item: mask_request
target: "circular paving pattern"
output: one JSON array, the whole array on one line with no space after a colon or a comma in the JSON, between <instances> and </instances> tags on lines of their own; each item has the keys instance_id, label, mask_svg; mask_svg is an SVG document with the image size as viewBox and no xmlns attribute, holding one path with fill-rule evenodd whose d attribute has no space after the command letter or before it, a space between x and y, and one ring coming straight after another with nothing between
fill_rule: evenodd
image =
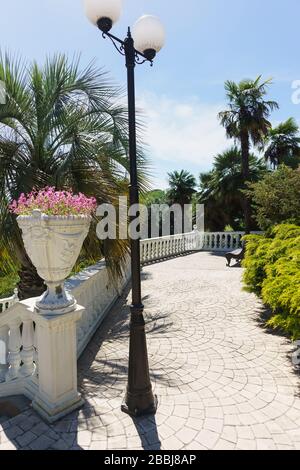
<instances>
[{"instance_id":1,"label":"circular paving pattern","mask_svg":"<svg viewBox=\"0 0 300 470\"><path fill-rule=\"evenodd\" d=\"M224 258L204 253L199 253L143 268L143 289L151 379L159 404L156 416L133 420L119 410L126 386L128 357L128 307L125 297L114 307L79 361L79 384L86 403L82 410L73 413L55 425L46 426L31 409L9 421L0 432L0 447L74 449L163 449L167 450L236 449L300 449L300 398L299 379L291 363L292 345L287 339L268 332L259 324L259 315L263 310L261 303L255 296L242 291L241 279L242 269L226 268Z\"/></svg>"}]
</instances>

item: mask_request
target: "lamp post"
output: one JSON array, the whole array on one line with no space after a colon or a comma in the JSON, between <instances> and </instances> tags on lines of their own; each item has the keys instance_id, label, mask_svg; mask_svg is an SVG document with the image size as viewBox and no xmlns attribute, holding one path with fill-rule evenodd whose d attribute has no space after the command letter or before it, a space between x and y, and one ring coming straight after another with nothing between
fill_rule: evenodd
<instances>
[{"instance_id":1,"label":"lamp post","mask_svg":"<svg viewBox=\"0 0 300 470\"><path fill-rule=\"evenodd\" d=\"M110 33L112 26L120 17L122 5L122 0L84 0L86 14L90 21L102 31L102 36L110 39L119 53L125 57L125 63L127 70L128 109L129 135L130 183L129 189L130 199L130 205L139 204L139 192L137 172L136 119L135 102L135 65L147 62L153 65L153 60L164 44L165 36L164 29L159 19L150 15L142 16L134 26L132 35L129 27L126 39L122 40ZM156 412L157 404L156 398L153 394L150 378L145 329L141 291L140 240L131 239L131 264L132 286L132 303L131 307L129 356L127 389L124 402L121 408L123 412L135 417Z\"/></svg>"}]
</instances>

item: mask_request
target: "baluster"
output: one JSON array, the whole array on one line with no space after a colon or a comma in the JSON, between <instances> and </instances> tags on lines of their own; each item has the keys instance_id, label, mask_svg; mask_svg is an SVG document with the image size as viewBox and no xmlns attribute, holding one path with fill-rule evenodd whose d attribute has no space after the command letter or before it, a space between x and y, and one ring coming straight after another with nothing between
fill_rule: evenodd
<instances>
[{"instance_id":1,"label":"baluster","mask_svg":"<svg viewBox=\"0 0 300 470\"><path fill-rule=\"evenodd\" d=\"M8 364L7 365L7 360L8 352L7 354L8 346L8 342L9 338L8 333L9 329L7 325L6 325L0 328L0 382L1 382L5 381L5 377L7 372Z\"/></svg>"},{"instance_id":2,"label":"baluster","mask_svg":"<svg viewBox=\"0 0 300 470\"><path fill-rule=\"evenodd\" d=\"M145 250L146 248L146 255L145 260L148 261L149 261L150 257L150 244L148 241L146 244Z\"/></svg>"},{"instance_id":3,"label":"baluster","mask_svg":"<svg viewBox=\"0 0 300 470\"><path fill-rule=\"evenodd\" d=\"M37 328L35 324L34 326L34 330L33 341L34 351L33 358L35 365L35 373L37 377L38 375L38 350L37 333Z\"/></svg>"},{"instance_id":4,"label":"baluster","mask_svg":"<svg viewBox=\"0 0 300 470\"><path fill-rule=\"evenodd\" d=\"M221 234L219 233L217 233L216 238L216 249L219 251L221 248Z\"/></svg>"},{"instance_id":5,"label":"baluster","mask_svg":"<svg viewBox=\"0 0 300 470\"><path fill-rule=\"evenodd\" d=\"M227 248L227 241L226 234L222 234L221 239L221 247L222 251L226 250Z\"/></svg>"},{"instance_id":6,"label":"baluster","mask_svg":"<svg viewBox=\"0 0 300 470\"><path fill-rule=\"evenodd\" d=\"M34 354L34 349L33 345L34 341L34 335L33 322L30 318L23 321L22 338L22 344L23 348L21 352L21 356L23 364L20 370L21 375L25 377L33 374L34 368L33 360Z\"/></svg>"},{"instance_id":7,"label":"baluster","mask_svg":"<svg viewBox=\"0 0 300 470\"><path fill-rule=\"evenodd\" d=\"M20 347L21 349L21 340L20 325L21 323L18 319L8 324L10 330L9 334L8 351L8 360L9 366L8 371L6 375L6 381L10 381L18 378L21 360Z\"/></svg>"},{"instance_id":8,"label":"baluster","mask_svg":"<svg viewBox=\"0 0 300 470\"><path fill-rule=\"evenodd\" d=\"M210 251L212 248L212 240L213 242L212 238L212 234L209 234L208 237L208 242L207 247Z\"/></svg>"}]
</instances>

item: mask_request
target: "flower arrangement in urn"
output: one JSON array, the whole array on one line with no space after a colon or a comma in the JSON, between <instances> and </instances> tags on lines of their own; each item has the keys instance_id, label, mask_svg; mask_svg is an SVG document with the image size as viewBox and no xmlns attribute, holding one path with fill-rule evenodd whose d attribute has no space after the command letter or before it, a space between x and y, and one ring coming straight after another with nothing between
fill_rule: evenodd
<instances>
[{"instance_id":1,"label":"flower arrangement in urn","mask_svg":"<svg viewBox=\"0 0 300 470\"><path fill-rule=\"evenodd\" d=\"M83 242L88 234L93 212L96 208L96 199L87 197L81 193L76 195L71 191L57 191L52 186L38 191L34 191L27 195L23 194L10 205L10 210L18 216L17 221L22 232L22 236L25 248L40 277L44 280L47 286L46 292L36 300L36 309L43 315L55 315L67 313L73 311L77 305L73 296L65 290L64 281L70 273L79 255Z\"/></svg>"}]
</instances>

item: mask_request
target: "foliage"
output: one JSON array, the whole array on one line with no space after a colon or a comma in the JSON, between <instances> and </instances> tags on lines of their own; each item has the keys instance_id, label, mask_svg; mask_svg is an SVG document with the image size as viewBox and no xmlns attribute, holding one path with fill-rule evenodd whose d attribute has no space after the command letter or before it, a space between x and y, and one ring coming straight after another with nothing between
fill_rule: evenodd
<instances>
[{"instance_id":1,"label":"foliage","mask_svg":"<svg viewBox=\"0 0 300 470\"><path fill-rule=\"evenodd\" d=\"M169 186L170 188L167 193L167 197L170 204L180 204L182 207L186 204L190 204L192 200L193 194L195 193L196 181L195 177L187 171L181 170L180 172L176 171L168 173L169 181Z\"/></svg>"},{"instance_id":2,"label":"foliage","mask_svg":"<svg viewBox=\"0 0 300 470\"><path fill-rule=\"evenodd\" d=\"M205 220L207 229L213 231L222 231L226 225L230 225L234 230L241 230L244 228L243 219L243 196L242 191L243 187L242 168L242 158L241 151L235 146L218 155L214 158L213 169L209 172L200 174L200 192L198 196L199 202L205 204L206 210ZM265 163L254 155L250 153L249 160L249 181L256 181L266 173L266 168Z\"/></svg>"},{"instance_id":3,"label":"foliage","mask_svg":"<svg viewBox=\"0 0 300 470\"><path fill-rule=\"evenodd\" d=\"M141 203L147 206L147 207L151 207L152 204L159 204L159 205L168 203L167 202L167 198L166 193L164 190L157 189L150 191L143 194L141 198Z\"/></svg>"},{"instance_id":4,"label":"foliage","mask_svg":"<svg viewBox=\"0 0 300 470\"><path fill-rule=\"evenodd\" d=\"M263 99L267 93L267 88L272 80L261 81L261 75L255 80L242 80L239 84L229 80L225 82L225 89L228 101L228 109L218 114L222 125L226 129L227 137L241 140L242 132L247 132L254 146L261 143L264 139L271 127L269 120L270 112L278 108L278 103Z\"/></svg>"},{"instance_id":5,"label":"foliage","mask_svg":"<svg viewBox=\"0 0 300 470\"><path fill-rule=\"evenodd\" d=\"M249 185L250 191L247 192L252 199L256 214L255 217L259 225L263 230L267 230L274 225L286 222L294 223L300 226L300 171L291 169L282 164L277 171L268 174L260 181Z\"/></svg>"},{"instance_id":6,"label":"foliage","mask_svg":"<svg viewBox=\"0 0 300 470\"><path fill-rule=\"evenodd\" d=\"M289 333L295 339L300 337L300 226L284 224L273 227L269 237L257 236L246 236L247 243L246 256L243 264L245 268L244 281L248 289L260 295L265 304L269 306L273 313L272 318L268 321L268 325L274 328L280 328Z\"/></svg>"},{"instance_id":7,"label":"foliage","mask_svg":"<svg viewBox=\"0 0 300 470\"><path fill-rule=\"evenodd\" d=\"M13 295L14 291L19 280L19 278L17 274L13 273L5 275L1 275L1 272L0 275L0 299L3 298L9 297Z\"/></svg>"},{"instance_id":8,"label":"foliage","mask_svg":"<svg viewBox=\"0 0 300 470\"><path fill-rule=\"evenodd\" d=\"M265 159L270 162L273 167L276 168L283 163L295 169L300 163L300 145L299 128L294 118L289 118L288 120L269 130L265 140Z\"/></svg>"},{"instance_id":9,"label":"foliage","mask_svg":"<svg viewBox=\"0 0 300 470\"><path fill-rule=\"evenodd\" d=\"M59 55L47 60L43 67L35 63L25 64L6 55L0 57L0 80L6 83L6 103L0 106L0 245L4 247L15 261L21 263L24 275L30 271L36 277L32 266L25 253L15 215L9 213L8 206L23 193L28 193L34 189L38 190L47 186L54 187L58 190L72 190L77 193L81 192L88 197L95 197L98 204L105 203L117 204L119 195L128 195L128 182L124 176L129 170L128 147L128 120L127 109L122 105L123 95L119 88L113 85L106 73L95 68L92 64L81 70L78 60L70 61L64 56ZM102 243L95 237L95 226L92 224L89 236L84 245L83 250L88 251L87 256L106 257L111 271L116 274L121 274L121 267L125 260L128 249L128 242L121 240ZM148 168L139 137L138 148L138 170L139 182L143 190L147 189L148 183L145 174ZM23 290L29 294L32 277Z\"/></svg>"}]
</instances>

